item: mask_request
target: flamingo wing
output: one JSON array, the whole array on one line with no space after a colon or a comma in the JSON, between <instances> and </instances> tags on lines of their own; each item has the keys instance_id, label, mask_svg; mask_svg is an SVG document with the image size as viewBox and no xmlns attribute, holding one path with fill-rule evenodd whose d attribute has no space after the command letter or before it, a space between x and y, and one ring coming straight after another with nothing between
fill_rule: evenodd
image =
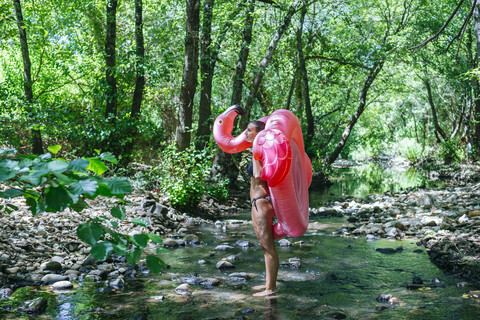
<instances>
[{"instance_id":1,"label":"flamingo wing","mask_svg":"<svg viewBox=\"0 0 480 320\"><path fill-rule=\"evenodd\" d=\"M292 158L292 153L289 141L281 131L276 129L265 129L258 134L253 144L253 155L256 160L261 160L263 167L261 174L261 179L268 182L269 187L274 187L284 180L290 170Z\"/></svg>"}]
</instances>

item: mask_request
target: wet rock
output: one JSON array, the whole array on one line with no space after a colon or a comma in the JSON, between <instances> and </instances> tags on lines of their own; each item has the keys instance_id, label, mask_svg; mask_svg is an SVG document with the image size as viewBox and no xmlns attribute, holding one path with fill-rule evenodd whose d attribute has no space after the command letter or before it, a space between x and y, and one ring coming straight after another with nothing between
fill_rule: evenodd
<instances>
[{"instance_id":1,"label":"wet rock","mask_svg":"<svg viewBox=\"0 0 480 320\"><path fill-rule=\"evenodd\" d=\"M59 281L52 284L51 287L54 290L68 290L73 289L73 284L69 281Z\"/></svg>"},{"instance_id":2,"label":"wet rock","mask_svg":"<svg viewBox=\"0 0 480 320\"><path fill-rule=\"evenodd\" d=\"M223 270L224 269L229 269L234 268L234 266L231 262L223 260L221 261L220 261L216 264L216 268L219 269Z\"/></svg>"},{"instance_id":3,"label":"wet rock","mask_svg":"<svg viewBox=\"0 0 480 320\"><path fill-rule=\"evenodd\" d=\"M236 246L237 246L241 248L248 248L253 246L253 245L250 241L246 240L239 240L236 242Z\"/></svg>"},{"instance_id":4,"label":"wet rock","mask_svg":"<svg viewBox=\"0 0 480 320\"><path fill-rule=\"evenodd\" d=\"M116 279L108 281L107 280L107 285L112 288L117 289L124 288L125 284L123 277L122 278L121 276Z\"/></svg>"},{"instance_id":5,"label":"wet rock","mask_svg":"<svg viewBox=\"0 0 480 320\"><path fill-rule=\"evenodd\" d=\"M185 236L183 240L186 244L191 245L196 245L200 243L199 237L195 235L191 234L189 234Z\"/></svg>"},{"instance_id":6,"label":"wet rock","mask_svg":"<svg viewBox=\"0 0 480 320\"><path fill-rule=\"evenodd\" d=\"M241 314L246 315L251 314L256 311L253 308L249 307L246 308L241 311Z\"/></svg>"},{"instance_id":7,"label":"wet rock","mask_svg":"<svg viewBox=\"0 0 480 320\"><path fill-rule=\"evenodd\" d=\"M227 277L232 278L239 278L243 279L248 280L251 278L249 274L245 272L235 272L237 273L232 273Z\"/></svg>"},{"instance_id":8,"label":"wet rock","mask_svg":"<svg viewBox=\"0 0 480 320\"><path fill-rule=\"evenodd\" d=\"M281 247L288 247L292 245L292 244L289 240L285 239L282 239L278 241L278 245Z\"/></svg>"},{"instance_id":9,"label":"wet rock","mask_svg":"<svg viewBox=\"0 0 480 320\"><path fill-rule=\"evenodd\" d=\"M13 294L13 290L10 288L0 288L0 299L7 299Z\"/></svg>"},{"instance_id":10,"label":"wet rock","mask_svg":"<svg viewBox=\"0 0 480 320\"><path fill-rule=\"evenodd\" d=\"M45 266L45 270L52 271L61 271L63 269L61 263L60 263L57 261L49 261Z\"/></svg>"},{"instance_id":11,"label":"wet rock","mask_svg":"<svg viewBox=\"0 0 480 320\"><path fill-rule=\"evenodd\" d=\"M175 248L179 247L179 243L175 240L173 239L165 239L163 242L163 246L166 248Z\"/></svg>"},{"instance_id":12,"label":"wet rock","mask_svg":"<svg viewBox=\"0 0 480 320\"><path fill-rule=\"evenodd\" d=\"M385 254L393 254L404 251L402 247L399 247L395 249L391 248L375 248L375 251Z\"/></svg>"},{"instance_id":13,"label":"wet rock","mask_svg":"<svg viewBox=\"0 0 480 320\"><path fill-rule=\"evenodd\" d=\"M109 294L113 292L113 289L109 287L100 287L95 290L95 292L103 294Z\"/></svg>"},{"instance_id":14,"label":"wet rock","mask_svg":"<svg viewBox=\"0 0 480 320\"><path fill-rule=\"evenodd\" d=\"M381 302L385 302L385 303L392 298L392 295L390 294L379 294L376 299L376 301Z\"/></svg>"},{"instance_id":15,"label":"wet rock","mask_svg":"<svg viewBox=\"0 0 480 320\"><path fill-rule=\"evenodd\" d=\"M206 278L198 281L198 285L205 288L211 288L220 284L220 282L218 279L212 278Z\"/></svg>"},{"instance_id":16,"label":"wet rock","mask_svg":"<svg viewBox=\"0 0 480 320\"><path fill-rule=\"evenodd\" d=\"M213 250L220 251L224 251L236 249L234 247L229 245L223 244L218 246Z\"/></svg>"},{"instance_id":17,"label":"wet rock","mask_svg":"<svg viewBox=\"0 0 480 320\"><path fill-rule=\"evenodd\" d=\"M202 259L203 260L200 260L199 259L198 264L203 265L203 264L207 264L207 261Z\"/></svg>"},{"instance_id":18,"label":"wet rock","mask_svg":"<svg viewBox=\"0 0 480 320\"><path fill-rule=\"evenodd\" d=\"M48 303L46 299L42 297L40 297L35 299L26 301L22 303L21 303L17 310L17 312L32 314L40 314L44 312L46 310Z\"/></svg>"},{"instance_id":19,"label":"wet rock","mask_svg":"<svg viewBox=\"0 0 480 320\"><path fill-rule=\"evenodd\" d=\"M339 312L335 312L333 313L328 314L327 313L326 318L335 319L345 319L348 317L344 314Z\"/></svg>"},{"instance_id":20,"label":"wet rock","mask_svg":"<svg viewBox=\"0 0 480 320\"><path fill-rule=\"evenodd\" d=\"M175 290L176 293L182 295L187 295L191 294L192 290L190 286L191 285L185 284L180 284Z\"/></svg>"},{"instance_id":21,"label":"wet rock","mask_svg":"<svg viewBox=\"0 0 480 320\"><path fill-rule=\"evenodd\" d=\"M406 288L410 290L414 290L419 289L423 287L423 284L419 284L409 283L411 284L407 284L406 287Z\"/></svg>"},{"instance_id":22,"label":"wet rock","mask_svg":"<svg viewBox=\"0 0 480 320\"><path fill-rule=\"evenodd\" d=\"M424 284L423 280L419 277L418 276L414 276L412 280L412 283L415 284Z\"/></svg>"},{"instance_id":23,"label":"wet rock","mask_svg":"<svg viewBox=\"0 0 480 320\"><path fill-rule=\"evenodd\" d=\"M44 276L43 276L41 280L42 282L50 284L60 281L68 280L69 279L68 276L61 275L55 274L48 274Z\"/></svg>"}]
</instances>

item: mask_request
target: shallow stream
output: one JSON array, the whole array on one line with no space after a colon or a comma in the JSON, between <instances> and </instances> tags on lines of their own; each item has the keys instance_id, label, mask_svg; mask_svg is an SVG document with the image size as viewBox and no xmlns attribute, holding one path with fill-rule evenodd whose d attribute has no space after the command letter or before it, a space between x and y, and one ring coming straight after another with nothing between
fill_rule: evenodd
<instances>
[{"instance_id":1,"label":"shallow stream","mask_svg":"<svg viewBox=\"0 0 480 320\"><path fill-rule=\"evenodd\" d=\"M466 319L478 319L480 312L480 301L465 296L469 291L478 289L460 285L461 281L446 275L431 263L424 249L416 245L415 240L391 241L387 240L367 241L362 237L357 239L333 236L332 232L344 222L343 218L319 219L312 217L311 222L319 222L300 238L290 239L292 246L278 248L281 264L278 282L278 294L269 298L254 298L252 287L264 283L264 271L263 254L249 223L216 227L212 225L192 226L188 231L200 236L201 245L176 248L162 254L163 258L171 267L160 275L147 274L126 282L126 287L115 292L101 293L94 291L105 284L81 282L71 293L56 294L31 288L23 288L13 296L18 300L44 295L50 302L46 313L39 319L384 319ZM334 184L325 194L311 194L312 206L318 206L325 201L357 192L347 191ZM238 258L232 262L236 268L227 270L218 270L215 266L218 261L233 254ZM184 282L191 283L192 294L182 295L175 292L175 288ZM377 300L380 294L389 294L399 300L393 305ZM216 286L198 285L199 279L214 278L220 281ZM234 245L240 239L248 240L255 245L245 250ZM424 284L420 289L408 289L414 278L423 280ZM229 219L249 220L249 212L240 212ZM227 243L235 248L228 251L215 251L216 246ZM295 268L287 262L292 258L300 258L301 268ZM248 272L249 280L230 276L236 272ZM382 253L376 248L390 248L392 253ZM355 178L350 176L350 181L344 184L351 186ZM19 319L14 317L10 313L7 319ZM405 188L416 187L408 184ZM198 264L201 259L206 264Z\"/></svg>"}]
</instances>

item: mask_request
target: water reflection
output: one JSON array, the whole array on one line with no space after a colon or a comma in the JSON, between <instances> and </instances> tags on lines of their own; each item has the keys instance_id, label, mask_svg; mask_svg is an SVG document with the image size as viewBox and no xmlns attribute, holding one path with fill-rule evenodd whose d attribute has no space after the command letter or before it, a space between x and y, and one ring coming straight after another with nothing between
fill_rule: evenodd
<instances>
[{"instance_id":1,"label":"water reflection","mask_svg":"<svg viewBox=\"0 0 480 320\"><path fill-rule=\"evenodd\" d=\"M338 168L334 169L330 177L333 184L325 190L319 191L311 191L310 196L311 206L336 200L339 198L347 196L364 197L370 194L374 194L383 193L388 191L397 192L413 188L424 187L433 188L441 186L442 182L430 179L428 172L416 168L394 167L390 167L377 163L372 163L344 168Z\"/></svg>"}]
</instances>

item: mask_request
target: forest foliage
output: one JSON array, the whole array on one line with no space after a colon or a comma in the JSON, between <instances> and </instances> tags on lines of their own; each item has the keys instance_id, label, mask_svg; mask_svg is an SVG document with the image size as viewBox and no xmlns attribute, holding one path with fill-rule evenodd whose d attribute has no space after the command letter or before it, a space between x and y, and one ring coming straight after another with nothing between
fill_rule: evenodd
<instances>
[{"instance_id":1,"label":"forest foliage","mask_svg":"<svg viewBox=\"0 0 480 320\"><path fill-rule=\"evenodd\" d=\"M160 190L168 196L173 205L183 208L195 208L204 193L223 200L238 177L240 159L222 154L211 138L211 127L214 117L232 104L245 105L248 118L240 120L236 133L241 132L248 120L257 119L279 108L289 109L300 119L306 140L306 148L316 171L323 170L340 157L354 159L400 154L417 163L433 158L446 162L463 161L469 143L474 157L480 148L480 108L478 72L480 33L480 4L455 0L328 0L324 1L256 0L229 1L223 0L154 0L150 1L80 0L0 0L0 149L15 150L15 155L3 154L3 164L26 161L71 170L76 163L86 164L106 153L119 160L113 169L126 168L133 162L150 165L148 187ZM85 176L69 183L55 167L46 188L61 198L68 192L70 197L66 206L74 207L82 203L71 200L77 182L88 197L92 196ZM43 208L60 211L63 207L48 207L36 196L24 191L34 213ZM64 160L50 160L46 149L53 146L61 146L56 155ZM1 181L13 182L10 176ZM30 188L36 185L27 179Z\"/></svg>"}]
</instances>

